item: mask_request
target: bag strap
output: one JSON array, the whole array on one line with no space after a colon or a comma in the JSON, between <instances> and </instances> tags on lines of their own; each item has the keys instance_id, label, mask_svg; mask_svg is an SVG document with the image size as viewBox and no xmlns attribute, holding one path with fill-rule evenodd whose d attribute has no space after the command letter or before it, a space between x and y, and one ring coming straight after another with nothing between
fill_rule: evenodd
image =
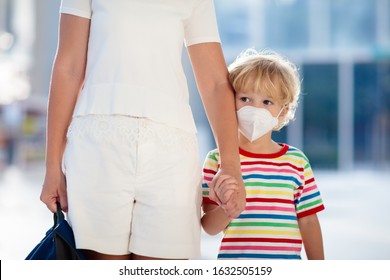
<instances>
[{"instance_id":1,"label":"bag strap","mask_svg":"<svg viewBox=\"0 0 390 280\"><path fill-rule=\"evenodd\" d=\"M60 221L64 220L65 218L63 213L61 207L60 203L57 200L56 204L57 208L56 214L55 212L53 216L54 220L54 227L56 227Z\"/></svg>"}]
</instances>

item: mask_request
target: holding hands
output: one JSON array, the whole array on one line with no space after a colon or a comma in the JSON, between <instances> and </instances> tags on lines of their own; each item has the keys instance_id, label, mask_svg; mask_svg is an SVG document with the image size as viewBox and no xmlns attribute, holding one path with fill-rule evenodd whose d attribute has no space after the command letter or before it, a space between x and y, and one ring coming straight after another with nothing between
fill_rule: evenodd
<instances>
[{"instance_id":1,"label":"holding hands","mask_svg":"<svg viewBox=\"0 0 390 280\"><path fill-rule=\"evenodd\" d=\"M242 179L238 179L235 177L226 174L220 169L209 185L210 191L210 199L216 201L222 208L225 212L229 218L234 218L238 217L245 208L246 202L246 194L244 185Z\"/></svg>"}]
</instances>

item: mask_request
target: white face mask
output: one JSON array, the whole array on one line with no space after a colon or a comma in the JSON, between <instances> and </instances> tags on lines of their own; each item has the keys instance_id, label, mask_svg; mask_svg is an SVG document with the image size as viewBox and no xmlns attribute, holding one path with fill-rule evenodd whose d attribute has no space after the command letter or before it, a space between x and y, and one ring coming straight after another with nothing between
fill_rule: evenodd
<instances>
[{"instance_id":1,"label":"white face mask","mask_svg":"<svg viewBox=\"0 0 390 280\"><path fill-rule=\"evenodd\" d=\"M271 113L266 109L262 108L258 108L251 106L245 106L237 111L238 122L238 126L239 130L246 138L252 142L258 139L270 131L279 123L278 118L282 111L284 107L281 110L276 117L273 117Z\"/></svg>"}]
</instances>

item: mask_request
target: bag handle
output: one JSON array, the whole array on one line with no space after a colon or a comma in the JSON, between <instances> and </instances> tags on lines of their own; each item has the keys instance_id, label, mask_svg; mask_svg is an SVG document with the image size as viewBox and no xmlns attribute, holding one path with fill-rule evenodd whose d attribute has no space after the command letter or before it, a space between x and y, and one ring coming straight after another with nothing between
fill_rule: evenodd
<instances>
[{"instance_id":1,"label":"bag handle","mask_svg":"<svg viewBox=\"0 0 390 280\"><path fill-rule=\"evenodd\" d=\"M56 227L59 223L60 222L65 219L65 217L62 211L60 203L57 200L56 204L57 208L56 214L55 212L53 216L54 220L54 227Z\"/></svg>"}]
</instances>

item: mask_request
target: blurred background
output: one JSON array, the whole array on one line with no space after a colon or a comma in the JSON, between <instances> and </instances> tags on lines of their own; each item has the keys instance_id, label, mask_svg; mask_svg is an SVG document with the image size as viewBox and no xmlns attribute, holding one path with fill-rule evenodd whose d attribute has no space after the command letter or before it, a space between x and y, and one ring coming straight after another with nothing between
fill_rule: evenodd
<instances>
[{"instance_id":1,"label":"blurred background","mask_svg":"<svg viewBox=\"0 0 390 280\"><path fill-rule=\"evenodd\" d=\"M272 49L286 56L299 66L302 78L302 96L294 122L274 135L277 141L286 142L303 150L309 158L327 209L319 214L323 231L327 259L390 259L390 12L390 0L214 0L222 43L227 64L231 63L240 52L247 48ZM46 109L52 63L56 50L60 0L0 0L0 225L0 259L23 259L32 248L41 238L52 222L52 216L38 198L44 174ZM191 104L197 124L201 159L215 146L196 86L188 59L184 51L183 61L191 94ZM203 234L202 259L215 259L220 235L212 237ZM26 239L26 226L31 236Z\"/></svg>"}]
</instances>

